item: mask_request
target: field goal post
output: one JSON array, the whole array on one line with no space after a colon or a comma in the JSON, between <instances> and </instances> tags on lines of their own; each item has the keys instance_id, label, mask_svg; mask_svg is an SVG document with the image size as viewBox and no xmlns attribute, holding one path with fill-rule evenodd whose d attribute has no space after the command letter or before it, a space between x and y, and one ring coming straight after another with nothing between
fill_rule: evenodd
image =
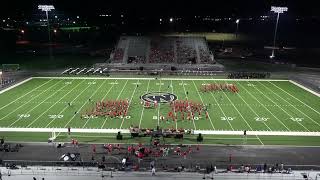
<instances>
[{"instance_id":1,"label":"field goal post","mask_svg":"<svg viewBox=\"0 0 320 180\"><path fill-rule=\"evenodd\" d=\"M55 129L52 129L51 136L48 140L48 141L53 142L56 138L57 137L56 134Z\"/></svg>"},{"instance_id":2,"label":"field goal post","mask_svg":"<svg viewBox=\"0 0 320 180\"><path fill-rule=\"evenodd\" d=\"M2 64L2 70L3 72L12 71L16 71L20 70L20 65L18 64Z\"/></svg>"}]
</instances>

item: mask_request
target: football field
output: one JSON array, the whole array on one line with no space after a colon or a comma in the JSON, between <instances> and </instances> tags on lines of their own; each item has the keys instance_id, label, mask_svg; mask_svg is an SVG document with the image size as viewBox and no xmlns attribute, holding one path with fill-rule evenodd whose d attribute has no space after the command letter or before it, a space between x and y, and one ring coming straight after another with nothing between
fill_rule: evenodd
<instances>
[{"instance_id":1,"label":"football field","mask_svg":"<svg viewBox=\"0 0 320 180\"><path fill-rule=\"evenodd\" d=\"M136 126L142 128L155 128L158 124L161 128L186 129L191 129L198 133L213 135L240 135L245 130L261 144L264 144L260 136L287 136L316 137L320 135L320 97L287 80L237 80L215 79L139 78L60 78L33 78L11 89L0 94L0 129L2 137L16 131L29 133L44 132L48 134L55 129L58 135L63 134L68 127L84 136L96 133L114 133L120 130L126 131L130 126ZM162 116L166 118L171 109L169 103L171 99L165 99L166 95L174 96L178 100L188 100L207 106L208 118L205 117L205 113L197 114L190 120L179 118L175 121L161 119ZM127 115L113 118L109 117L84 116L85 113L91 110L96 106L96 102L108 100L125 100L129 102ZM201 85L212 84L234 84L239 90L238 94L227 91L205 92L200 91ZM153 97L159 94L161 103L155 108L147 108L141 104L141 97L146 97L151 94Z\"/></svg>"}]
</instances>

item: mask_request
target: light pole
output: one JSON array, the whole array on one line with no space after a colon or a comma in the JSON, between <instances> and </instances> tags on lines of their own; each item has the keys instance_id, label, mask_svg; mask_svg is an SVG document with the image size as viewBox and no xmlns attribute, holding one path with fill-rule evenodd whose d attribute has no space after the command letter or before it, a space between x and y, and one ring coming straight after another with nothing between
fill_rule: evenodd
<instances>
[{"instance_id":1,"label":"light pole","mask_svg":"<svg viewBox=\"0 0 320 180\"><path fill-rule=\"evenodd\" d=\"M240 19L237 19L236 22L237 25L236 30L236 38L238 35L238 31Z\"/></svg>"},{"instance_id":2,"label":"light pole","mask_svg":"<svg viewBox=\"0 0 320 180\"><path fill-rule=\"evenodd\" d=\"M51 42L50 27L49 21L48 12L55 9L53 5L38 5L38 9L43 11L46 12L47 24L48 32L49 48L49 55L52 60L52 51Z\"/></svg>"},{"instance_id":3,"label":"light pole","mask_svg":"<svg viewBox=\"0 0 320 180\"><path fill-rule=\"evenodd\" d=\"M271 6L271 11L274 11L272 12L277 13L277 17L275 29L274 34L273 44L272 53L270 57L271 59L275 57L275 51L276 37L277 33L278 25L280 14L285 12L289 10L288 9L287 7L281 7Z\"/></svg>"}]
</instances>

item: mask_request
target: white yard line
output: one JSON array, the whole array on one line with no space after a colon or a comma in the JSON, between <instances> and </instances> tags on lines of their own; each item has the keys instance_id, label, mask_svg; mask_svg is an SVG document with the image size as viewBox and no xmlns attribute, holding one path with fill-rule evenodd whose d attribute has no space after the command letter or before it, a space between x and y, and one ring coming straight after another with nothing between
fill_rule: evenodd
<instances>
[{"instance_id":1,"label":"white yard line","mask_svg":"<svg viewBox=\"0 0 320 180\"><path fill-rule=\"evenodd\" d=\"M144 103L143 106L141 113L139 124L139 129L140 129L143 115L145 107L144 108ZM145 94L148 93L149 88L150 80L148 82L147 89L145 93Z\"/></svg>"},{"instance_id":2,"label":"white yard line","mask_svg":"<svg viewBox=\"0 0 320 180\"><path fill-rule=\"evenodd\" d=\"M284 112L290 117L288 118L292 118L292 116L280 106L275 102L263 93L257 88L254 86L253 87L257 90L264 96L273 103ZM297 121L296 121L298 124L308 131L311 131L304 126L304 125Z\"/></svg>"},{"instance_id":3,"label":"white yard line","mask_svg":"<svg viewBox=\"0 0 320 180\"><path fill-rule=\"evenodd\" d=\"M184 84L183 80L181 80L182 85L185 93L186 99L189 100L186 90ZM191 117L193 121L194 129L195 131L196 129L195 120ZM188 105L189 107L189 104Z\"/></svg>"},{"instance_id":4,"label":"white yard line","mask_svg":"<svg viewBox=\"0 0 320 180\"><path fill-rule=\"evenodd\" d=\"M138 80L135 88L131 96L128 107L127 108L126 112L130 112L128 111L130 106L132 102L132 100L136 90L139 83L139 80ZM120 127L121 130L124 122L125 117L123 115L122 121Z\"/></svg>"},{"instance_id":5,"label":"white yard line","mask_svg":"<svg viewBox=\"0 0 320 180\"><path fill-rule=\"evenodd\" d=\"M52 85L48 88L42 92L31 98L30 99L30 100L20 106L9 113L5 116L0 119L0 121L7 117L8 116L16 111L30 102L34 99L36 98L47 91L48 90L50 89L60 82L62 81L60 81L56 82L56 83Z\"/></svg>"},{"instance_id":6,"label":"white yard line","mask_svg":"<svg viewBox=\"0 0 320 180\"><path fill-rule=\"evenodd\" d=\"M311 107L299 99L287 92L273 83L272 82L268 82L270 83L277 87L279 89L283 91L287 94L289 95L303 104L311 109L315 112L320 115L320 112ZM320 96L320 94L316 93L313 91L293 81L288 81L290 82L301 88L305 89L303 90L307 90L307 91L312 93L313 94L318 96L319 98Z\"/></svg>"},{"instance_id":7,"label":"white yard line","mask_svg":"<svg viewBox=\"0 0 320 180\"><path fill-rule=\"evenodd\" d=\"M84 89L70 102L71 104L84 92L90 87L91 87L92 84L89 85ZM62 114L69 106L66 106L65 108L61 110L58 114ZM44 127L47 128L56 118L57 117L53 118L50 122L51 123L49 123ZM86 103L87 102L83 103L86 104Z\"/></svg>"},{"instance_id":8,"label":"white yard line","mask_svg":"<svg viewBox=\"0 0 320 180\"><path fill-rule=\"evenodd\" d=\"M241 96L240 93L235 93L242 99L243 103L244 101L245 103L249 108L256 116L257 117L262 117L258 115L251 107ZM273 130L264 122L266 121L262 121L267 128L271 131Z\"/></svg>"},{"instance_id":9,"label":"white yard line","mask_svg":"<svg viewBox=\"0 0 320 180\"><path fill-rule=\"evenodd\" d=\"M157 126L160 126L160 108L161 102L157 102L158 106L158 115L157 122ZM158 91L159 93L160 96L161 87L162 83L161 85L161 80L160 78L159 89Z\"/></svg>"},{"instance_id":10,"label":"white yard line","mask_svg":"<svg viewBox=\"0 0 320 180\"><path fill-rule=\"evenodd\" d=\"M192 81L195 88L197 92L197 93L199 96L202 103L203 104L205 104L202 98L202 97L199 92L198 89L195 84L194 81ZM208 117L210 121L210 123L213 129L215 130L215 128L212 122L210 115L208 113Z\"/></svg>"},{"instance_id":11,"label":"white yard line","mask_svg":"<svg viewBox=\"0 0 320 180\"><path fill-rule=\"evenodd\" d=\"M276 119L281 123L279 124L282 124L288 131L292 131L277 117L263 104L254 96L253 96L251 92L250 94L250 90L249 92L245 87L240 84L242 83L237 83L241 86L242 86L245 91L252 97L262 106Z\"/></svg>"},{"instance_id":12,"label":"white yard line","mask_svg":"<svg viewBox=\"0 0 320 180\"><path fill-rule=\"evenodd\" d=\"M40 115L28 125L27 128L29 127L34 123L41 117L46 113L53 107L58 103L66 96L70 93L74 91L73 90L77 88L82 82L86 80L84 80L81 82L79 83L65 94L57 101L47 109ZM66 102L65 104L67 104Z\"/></svg>"},{"instance_id":13,"label":"white yard line","mask_svg":"<svg viewBox=\"0 0 320 180\"><path fill-rule=\"evenodd\" d=\"M171 93L174 94L173 85L172 80L169 82L171 82L170 87L171 85ZM175 123L176 131L178 128L178 124L176 119ZM174 112L175 117L176 115L175 111L175 107L173 104ZM183 83L183 85L184 85L184 84Z\"/></svg>"},{"instance_id":14,"label":"white yard line","mask_svg":"<svg viewBox=\"0 0 320 180\"><path fill-rule=\"evenodd\" d=\"M108 91L101 100L101 101L104 100L114 86L115 84L114 82L111 87L110 87ZM106 117L101 127L101 129L102 129L106 122L108 118L109 117ZM115 82L117 83L117 79Z\"/></svg>"},{"instance_id":15,"label":"white yard line","mask_svg":"<svg viewBox=\"0 0 320 180\"><path fill-rule=\"evenodd\" d=\"M125 88L128 82L128 79L122 88L116 99L117 101ZM101 125L101 129L102 129L106 122L107 118L106 118L102 126Z\"/></svg>"},{"instance_id":16,"label":"white yard line","mask_svg":"<svg viewBox=\"0 0 320 180\"><path fill-rule=\"evenodd\" d=\"M46 82L34 89L23 95L11 102L0 108L0 110L1 110L6 107L10 105L20 99L24 97L32 92L37 91L35 90L43 86L53 80L51 78L50 80ZM19 85L20 85L32 79L33 78L30 78L26 80L19 83L4 90L2 90L0 94L13 88L18 86Z\"/></svg>"},{"instance_id":17,"label":"white yard line","mask_svg":"<svg viewBox=\"0 0 320 180\"><path fill-rule=\"evenodd\" d=\"M250 129L252 132L253 130L253 129L250 125L245 119L238 109L237 108L225 93L226 92L222 91L223 93L227 98L232 105L241 117L243 120L247 125ZM256 136L262 145L264 145L264 144L258 136L256 134Z\"/></svg>"},{"instance_id":18,"label":"white yard line","mask_svg":"<svg viewBox=\"0 0 320 180\"><path fill-rule=\"evenodd\" d=\"M288 101L273 91L269 88L266 86L262 84L264 83L258 82L259 83L274 94L283 100L291 106L301 113L306 117L308 117L311 121L319 126L320 126L320 124L310 117L300 110L294 106Z\"/></svg>"},{"instance_id":19,"label":"white yard line","mask_svg":"<svg viewBox=\"0 0 320 180\"><path fill-rule=\"evenodd\" d=\"M65 124L64 128L66 128L71 121L75 118L79 111L80 113L81 109L89 102L85 102L77 111L77 113L73 115L71 119ZM97 89L89 98L89 99L93 97L96 93L98 89L97 87ZM90 86L86 86L88 87L84 89L84 91L83 91L78 95L82 94L87 88L91 87L92 84L88 85ZM60 134L59 132L58 135L56 136L57 138ZM101 88L101 85L100 86Z\"/></svg>"},{"instance_id":20,"label":"white yard line","mask_svg":"<svg viewBox=\"0 0 320 180\"><path fill-rule=\"evenodd\" d=\"M220 105L217 101L215 97L214 97L212 92L210 92L211 95L218 106L220 110L224 116L225 117L227 117ZM228 123L232 130L234 130L234 128L233 128L231 123L227 120ZM202 82L205 83L205 81Z\"/></svg>"},{"instance_id":21,"label":"white yard line","mask_svg":"<svg viewBox=\"0 0 320 180\"><path fill-rule=\"evenodd\" d=\"M59 89L60 90L66 87L67 86L69 85L66 84L57 90L57 91L53 93L49 96L45 98L45 99L35 106L32 107L34 108L32 108L25 113L22 114L30 114L30 112L31 112L42 104L57 93L59 92ZM19 117L19 118L8 126L9 127L13 126L15 123L22 119L22 117ZM28 125L27 127L29 127Z\"/></svg>"},{"instance_id":22,"label":"white yard line","mask_svg":"<svg viewBox=\"0 0 320 180\"><path fill-rule=\"evenodd\" d=\"M103 83L101 83L101 85L97 88L96 89L90 97L91 98L97 93L100 88L104 85L106 81L103 81ZM85 123L82 128L84 128L86 126L90 119L87 119ZM86 104L86 103L87 102L83 103ZM79 111L78 110L78 112L79 112Z\"/></svg>"}]
</instances>

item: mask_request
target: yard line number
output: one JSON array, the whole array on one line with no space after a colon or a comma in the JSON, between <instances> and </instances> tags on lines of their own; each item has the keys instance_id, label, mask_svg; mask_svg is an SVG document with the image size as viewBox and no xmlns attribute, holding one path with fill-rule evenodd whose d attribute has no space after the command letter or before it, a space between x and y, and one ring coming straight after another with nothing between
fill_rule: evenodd
<instances>
[{"instance_id":1,"label":"yard line number","mask_svg":"<svg viewBox=\"0 0 320 180\"><path fill-rule=\"evenodd\" d=\"M21 118L26 118L30 117L30 114L18 114L18 117Z\"/></svg>"},{"instance_id":2,"label":"yard line number","mask_svg":"<svg viewBox=\"0 0 320 180\"><path fill-rule=\"evenodd\" d=\"M293 121L297 122L301 122L304 118L295 118L291 117L290 119Z\"/></svg>"},{"instance_id":3,"label":"yard line number","mask_svg":"<svg viewBox=\"0 0 320 180\"><path fill-rule=\"evenodd\" d=\"M232 121L236 118L234 117L221 117L221 120L224 121Z\"/></svg>"},{"instance_id":4,"label":"yard line number","mask_svg":"<svg viewBox=\"0 0 320 180\"><path fill-rule=\"evenodd\" d=\"M266 121L271 118L261 117L255 117L254 119L257 121Z\"/></svg>"},{"instance_id":5,"label":"yard line number","mask_svg":"<svg viewBox=\"0 0 320 180\"><path fill-rule=\"evenodd\" d=\"M64 117L64 115L49 115L47 116L51 119L60 119Z\"/></svg>"}]
</instances>

